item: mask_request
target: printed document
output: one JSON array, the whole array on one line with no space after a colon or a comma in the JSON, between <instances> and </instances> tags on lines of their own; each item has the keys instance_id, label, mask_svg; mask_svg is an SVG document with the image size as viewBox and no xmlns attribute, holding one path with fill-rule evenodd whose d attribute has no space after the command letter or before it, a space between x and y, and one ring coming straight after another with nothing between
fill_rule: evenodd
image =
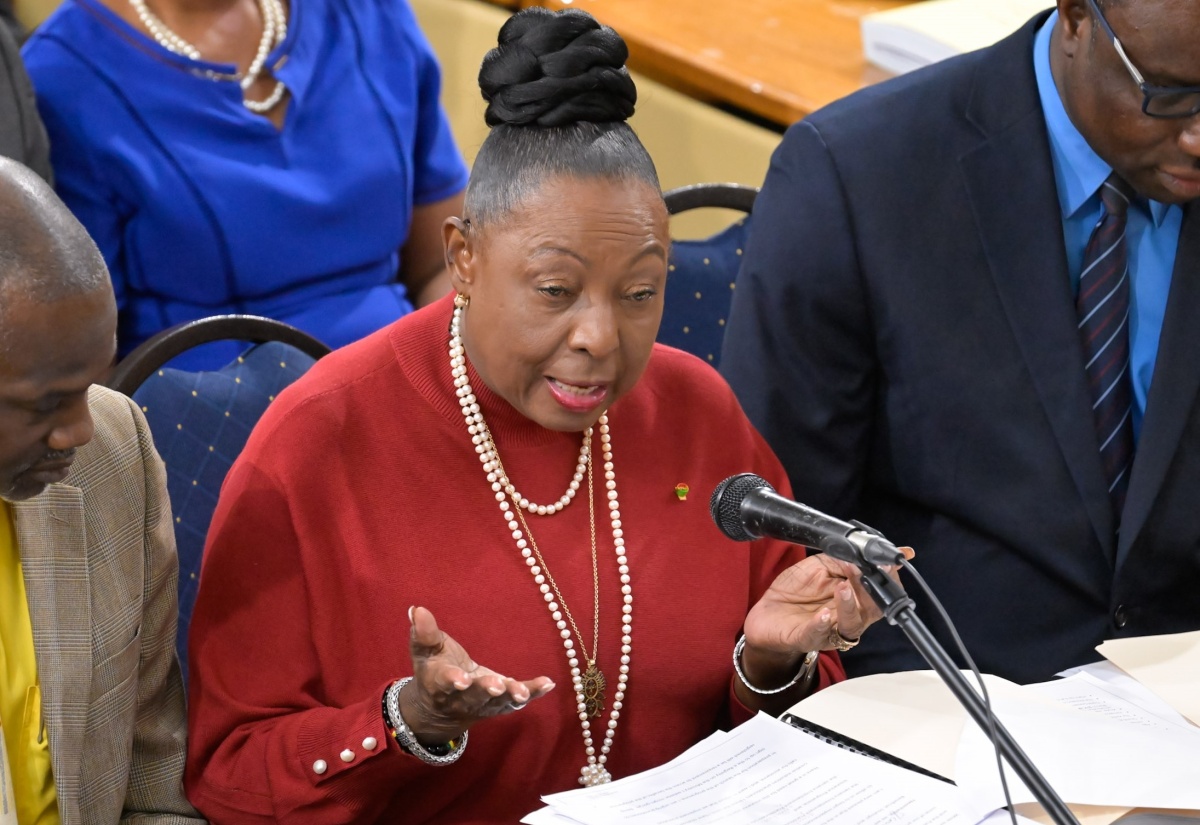
<instances>
[{"instance_id":1,"label":"printed document","mask_svg":"<svg viewBox=\"0 0 1200 825\"><path fill-rule=\"evenodd\" d=\"M763 713L714 741L707 740L664 766L599 787L576 790L544 797L556 819L541 811L521 821L535 825L572 822L590 825L778 825L806 822L839 825L973 825L981 819L953 785L823 743Z\"/></svg>"}]
</instances>

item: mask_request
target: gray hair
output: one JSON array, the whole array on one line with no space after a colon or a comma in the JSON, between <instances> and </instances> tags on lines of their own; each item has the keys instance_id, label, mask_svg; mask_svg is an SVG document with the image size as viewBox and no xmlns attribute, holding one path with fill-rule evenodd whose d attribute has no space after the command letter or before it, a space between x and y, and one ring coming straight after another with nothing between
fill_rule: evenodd
<instances>
[{"instance_id":1,"label":"gray hair","mask_svg":"<svg viewBox=\"0 0 1200 825\"><path fill-rule=\"evenodd\" d=\"M599 123L582 122L559 127L494 126L474 162L465 197L465 213L478 227L502 219L535 192L546 179L562 176L581 178L632 179L643 181L658 192L660 185L653 162L633 130L626 123Z\"/></svg>"}]
</instances>

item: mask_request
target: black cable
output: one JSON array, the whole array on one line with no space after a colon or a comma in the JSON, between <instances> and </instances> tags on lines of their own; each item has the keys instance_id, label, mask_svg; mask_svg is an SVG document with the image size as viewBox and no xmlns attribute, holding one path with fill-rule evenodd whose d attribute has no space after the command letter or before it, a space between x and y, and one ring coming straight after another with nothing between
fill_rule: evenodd
<instances>
[{"instance_id":1,"label":"black cable","mask_svg":"<svg viewBox=\"0 0 1200 825\"><path fill-rule=\"evenodd\" d=\"M901 564L914 578L921 590L926 594L939 617L950 633L954 644L974 675L980 687L982 697L986 710L990 738L994 748L997 766L1007 808L1009 812L1012 825L1017 825L1015 810L1011 798L1003 765L1000 746L996 728L996 720L986 685L981 673L967 649L950 617L934 593L914 566L906 559L902 559Z\"/></svg>"}]
</instances>

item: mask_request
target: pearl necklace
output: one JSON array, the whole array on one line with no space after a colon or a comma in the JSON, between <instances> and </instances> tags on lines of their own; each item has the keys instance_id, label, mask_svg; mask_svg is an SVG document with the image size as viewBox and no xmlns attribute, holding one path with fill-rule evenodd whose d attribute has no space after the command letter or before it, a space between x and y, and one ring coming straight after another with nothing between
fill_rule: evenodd
<instances>
[{"instance_id":1,"label":"pearl necklace","mask_svg":"<svg viewBox=\"0 0 1200 825\"><path fill-rule=\"evenodd\" d=\"M495 491L503 490L521 510L542 515L552 515L564 509L576 495L585 472L589 470L592 434L591 427L584 434L579 457L574 474L564 495L557 501L550 505L539 505L533 503L515 489L499 461L494 449L494 444L489 443L490 459L494 460L498 465L493 472L488 472L488 481L492 484ZM479 438L476 444L483 443L483 437L477 434L472 439Z\"/></svg>"},{"instance_id":2,"label":"pearl necklace","mask_svg":"<svg viewBox=\"0 0 1200 825\"><path fill-rule=\"evenodd\" d=\"M499 480L507 480L495 445L467 376L466 357L460 333L463 311L467 304L466 297L457 296L450 328L449 355L457 396L478 456L492 486L500 511L547 605L562 640L576 696L576 707L581 726L587 763L581 769L579 783L587 787L611 782L612 777L606 767L627 689L632 639L632 594L616 485L607 413L602 415L598 422L609 513L623 596L621 654L617 686L602 745L597 753L589 720L600 715L603 708L604 677L596 667L599 638L599 584L597 567L592 470L590 447L593 429L586 430L579 465L573 482L577 487L583 472L587 472L594 587L594 641L592 655L588 655L578 629L525 521L520 495ZM588 665L584 670L575 648L576 638Z\"/></svg>"},{"instance_id":3,"label":"pearl necklace","mask_svg":"<svg viewBox=\"0 0 1200 825\"><path fill-rule=\"evenodd\" d=\"M287 37L287 21L281 0L259 0L260 13L263 19L263 31L255 56L245 74L238 80L244 93L249 90L261 74L270 51ZM139 19L147 30L161 46L174 53L183 55L195 61L202 59L197 48L168 28L164 22L151 12L144 0L129 0ZM260 114L267 112L279 103L286 89L282 81L276 81L275 87L270 95L261 102L243 98L243 104L250 110Z\"/></svg>"}]
</instances>

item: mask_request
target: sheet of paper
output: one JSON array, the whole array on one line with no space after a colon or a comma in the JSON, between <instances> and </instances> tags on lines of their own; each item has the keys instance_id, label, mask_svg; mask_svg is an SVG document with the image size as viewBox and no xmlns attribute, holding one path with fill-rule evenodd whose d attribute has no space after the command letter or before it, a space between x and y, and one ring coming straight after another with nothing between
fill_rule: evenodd
<instances>
[{"instance_id":1,"label":"sheet of paper","mask_svg":"<svg viewBox=\"0 0 1200 825\"><path fill-rule=\"evenodd\" d=\"M1085 673L1102 681L1110 682L1124 680L1137 681L1109 661L1103 660L1080 666L1069 668L1056 674L1060 678L1066 678L1081 673Z\"/></svg>"},{"instance_id":2,"label":"sheet of paper","mask_svg":"<svg viewBox=\"0 0 1200 825\"><path fill-rule=\"evenodd\" d=\"M1125 689L1118 683L1102 681L1085 673L1078 673L1067 678L1026 686L1025 690L1050 698L1077 710L1098 715L1110 720L1151 730L1175 731L1179 729L1199 731L1180 714L1152 694L1148 697L1141 695L1144 691L1132 692Z\"/></svg>"},{"instance_id":3,"label":"sheet of paper","mask_svg":"<svg viewBox=\"0 0 1200 825\"><path fill-rule=\"evenodd\" d=\"M1112 809L1090 808L1086 806L1081 808L1071 807L1081 825L1110 825L1118 820L1129 809ZM579 821L557 812L548 806L531 813L519 821L525 825L582 825ZM1016 825L1054 825L1053 821L1036 805L1018 806ZM1005 809L994 812L983 820L979 825L1012 825L1012 819ZM1137 825L1168 825L1168 823L1158 823L1144 822ZM1185 825L1185 823L1170 823L1170 825Z\"/></svg>"},{"instance_id":4,"label":"sheet of paper","mask_svg":"<svg viewBox=\"0 0 1200 825\"><path fill-rule=\"evenodd\" d=\"M1192 811L1164 810L1137 810L1118 821L1119 825L1196 825L1200 820L1200 812Z\"/></svg>"},{"instance_id":5,"label":"sheet of paper","mask_svg":"<svg viewBox=\"0 0 1200 825\"><path fill-rule=\"evenodd\" d=\"M1184 717L1127 674L1108 661L1102 661L1058 674L1065 678L1078 675L1091 682L1166 721L1182 725L1186 728L1193 727ZM1068 805L1082 825L1186 825L1200 822L1200 811L1186 811L1178 809L1162 809ZM1016 805L1017 810L1038 825L1054 825L1053 821L1037 804Z\"/></svg>"},{"instance_id":6,"label":"sheet of paper","mask_svg":"<svg viewBox=\"0 0 1200 825\"><path fill-rule=\"evenodd\" d=\"M792 707L790 713L869 745L952 780L959 739L969 716L934 671L915 671L868 676L844 681L819 691ZM999 677L984 676L991 696L1020 695L1020 687ZM967 673L969 682L975 686L974 676Z\"/></svg>"},{"instance_id":7,"label":"sheet of paper","mask_svg":"<svg viewBox=\"0 0 1200 825\"><path fill-rule=\"evenodd\" d=\"M668 771L678 764L685 762L712 749L719 748L729 732L717 730L676 758L660 766L648 770L638 775L640 777L650 777L661 772ZM582 825L579 821L557 811L549 805L529 814L520 821L526 825ZM566 793L578 793L578 790Z\"/></svg>"},{"instance_id":8,"label":"sheet of paper","mask_svg":"<svg viewBox=\"0 0 1200 825\"><path fill-rule=\"evenodd\" d=\"M966 825L977 822L987 811L974 815L955 786L824 744L762 713L725 736L718 746L691 750L662 768L597 787L552 795L542 799L557 812L589 825L647 825L668 822L674 825L782 825L801 821L835 825Z\"/></svg>"},{"instance_id":9,"label":"sheet of paper","mask_svg":"<svg viewBox=\"0 0 1200 825\"><path fill-rule=\"evenodd\" d=\"M981 822L979 825L1012 825L1012 818L1006 810L999 810L994 812ZM1017 825L1037 825L1037 822L1026 817L1018 813L1016 817Z\"/></svg>"},{"instance_id":10,"label":"sheet of paper","mask_svg":"<svg viewBox=\"0 0 1200 825\"><path fill-rule=\"evenodd\" d=\"M1098 806L1077 805L1069 804L1068 807L1081 825L1111 825L1118 822L1133 809L1126 807ZM1054 821L1038 803L1025 803L1014 806L1019 815L1026 817L1037 825L1055 825Z\"/></svg>"},{"instance_id":11,"label":"sheet of paper","mask_svg":"<svg viewBox=\"0 0 1200 825\"><path fill-rule=\"evenodd\" d=\"M552 808L548 806L531 813L522 818L520 821L523 825L583 825L576 820L557 812Z\"/></svg>"},{"instance_id":12,"label":"sheet of paper","mask_svg":"<svg viewBox=\"0 0 1200 825\"><path fill-rule=\"evenodd\" d=\"M969 717L934 672L924 671L871 676L848 680L821 691L791 708L791 713L892 754L941 775L953 778L959 738ZM1180 721L1182 717L1160 699L1110 662L1102 661L1065 672L1063 676L1082 673L1097 690L1105 690L1164 720ZM1104 806L1068 804L1082 825L1110 825L1134 809L1130 806ZM988 676L989 692L994 696L1021 697L1036 693L1036 689L1024 688L998 678ZM1017 806L1019 812L1035 823L1054 824L1035 802ZM1039 697L1047 701L1053 700L1054 688ZM996 772L994 759L989 764L993 776Z\"/></svg>"},{"instance_id":13,"label":"sheet of paper","mask_svg":"<svg viewBox=\"0 0 1200 825\"><path fill-rule=\"evenodd\" d=\"M1119 639L1105 642L1096 649L1107 659L1152 691L1195 724L1200 725L1200 631L1187 633Z\"/></svg>"},{"instance_id":14,"label":"sheet of paper","mask_svg":"<svg viewBox=\"0 0 1200 825\"><path fill-rule=\"evenodd\" d=\"M650 777L658 773L669 770L678 763L687 761L709 750L720 747L721 743L729 734L725 731L717 730L684 753L665 764L639 774L640 777ZM531 813L519 821L525 825L582 825L579 821L557 811L549 805Z\"/></svg>"},{"instance_id":15,"label":"sheet of paper","mask_svg":"<svg viewBox=\"0 0 1200 825\"><path fill-rule=\"evenodd\" d=\"M1105 685L1136 705L1164 719L1178 720L1186 718L1156 694L1114 664L1106 660L1065 671L1056 675L1063 678L1080 675Z\"/></svg>"},{"instance_id":16,"label":"sheet of paper","mask_svg":"<svg viewBox=\"0 0 1200 825\"><path fill-rule=\"evenodd\" d=\"M1175 725L1149 726L1124 718L1118 721L1105 714L1080 711L1061 705L1049 706L1033 691L1026 700L1000 696L993 701L997 716L1066 803L1134 808L1139 807L1200 809L1200 731ZM1003 804L992 745L975 726L965 726L957 755L955 777L961 789L982 806ZM1009 788L1015 803L1034 801L1032 794L1010 769Z\"/></svg>"}]
</instances>

